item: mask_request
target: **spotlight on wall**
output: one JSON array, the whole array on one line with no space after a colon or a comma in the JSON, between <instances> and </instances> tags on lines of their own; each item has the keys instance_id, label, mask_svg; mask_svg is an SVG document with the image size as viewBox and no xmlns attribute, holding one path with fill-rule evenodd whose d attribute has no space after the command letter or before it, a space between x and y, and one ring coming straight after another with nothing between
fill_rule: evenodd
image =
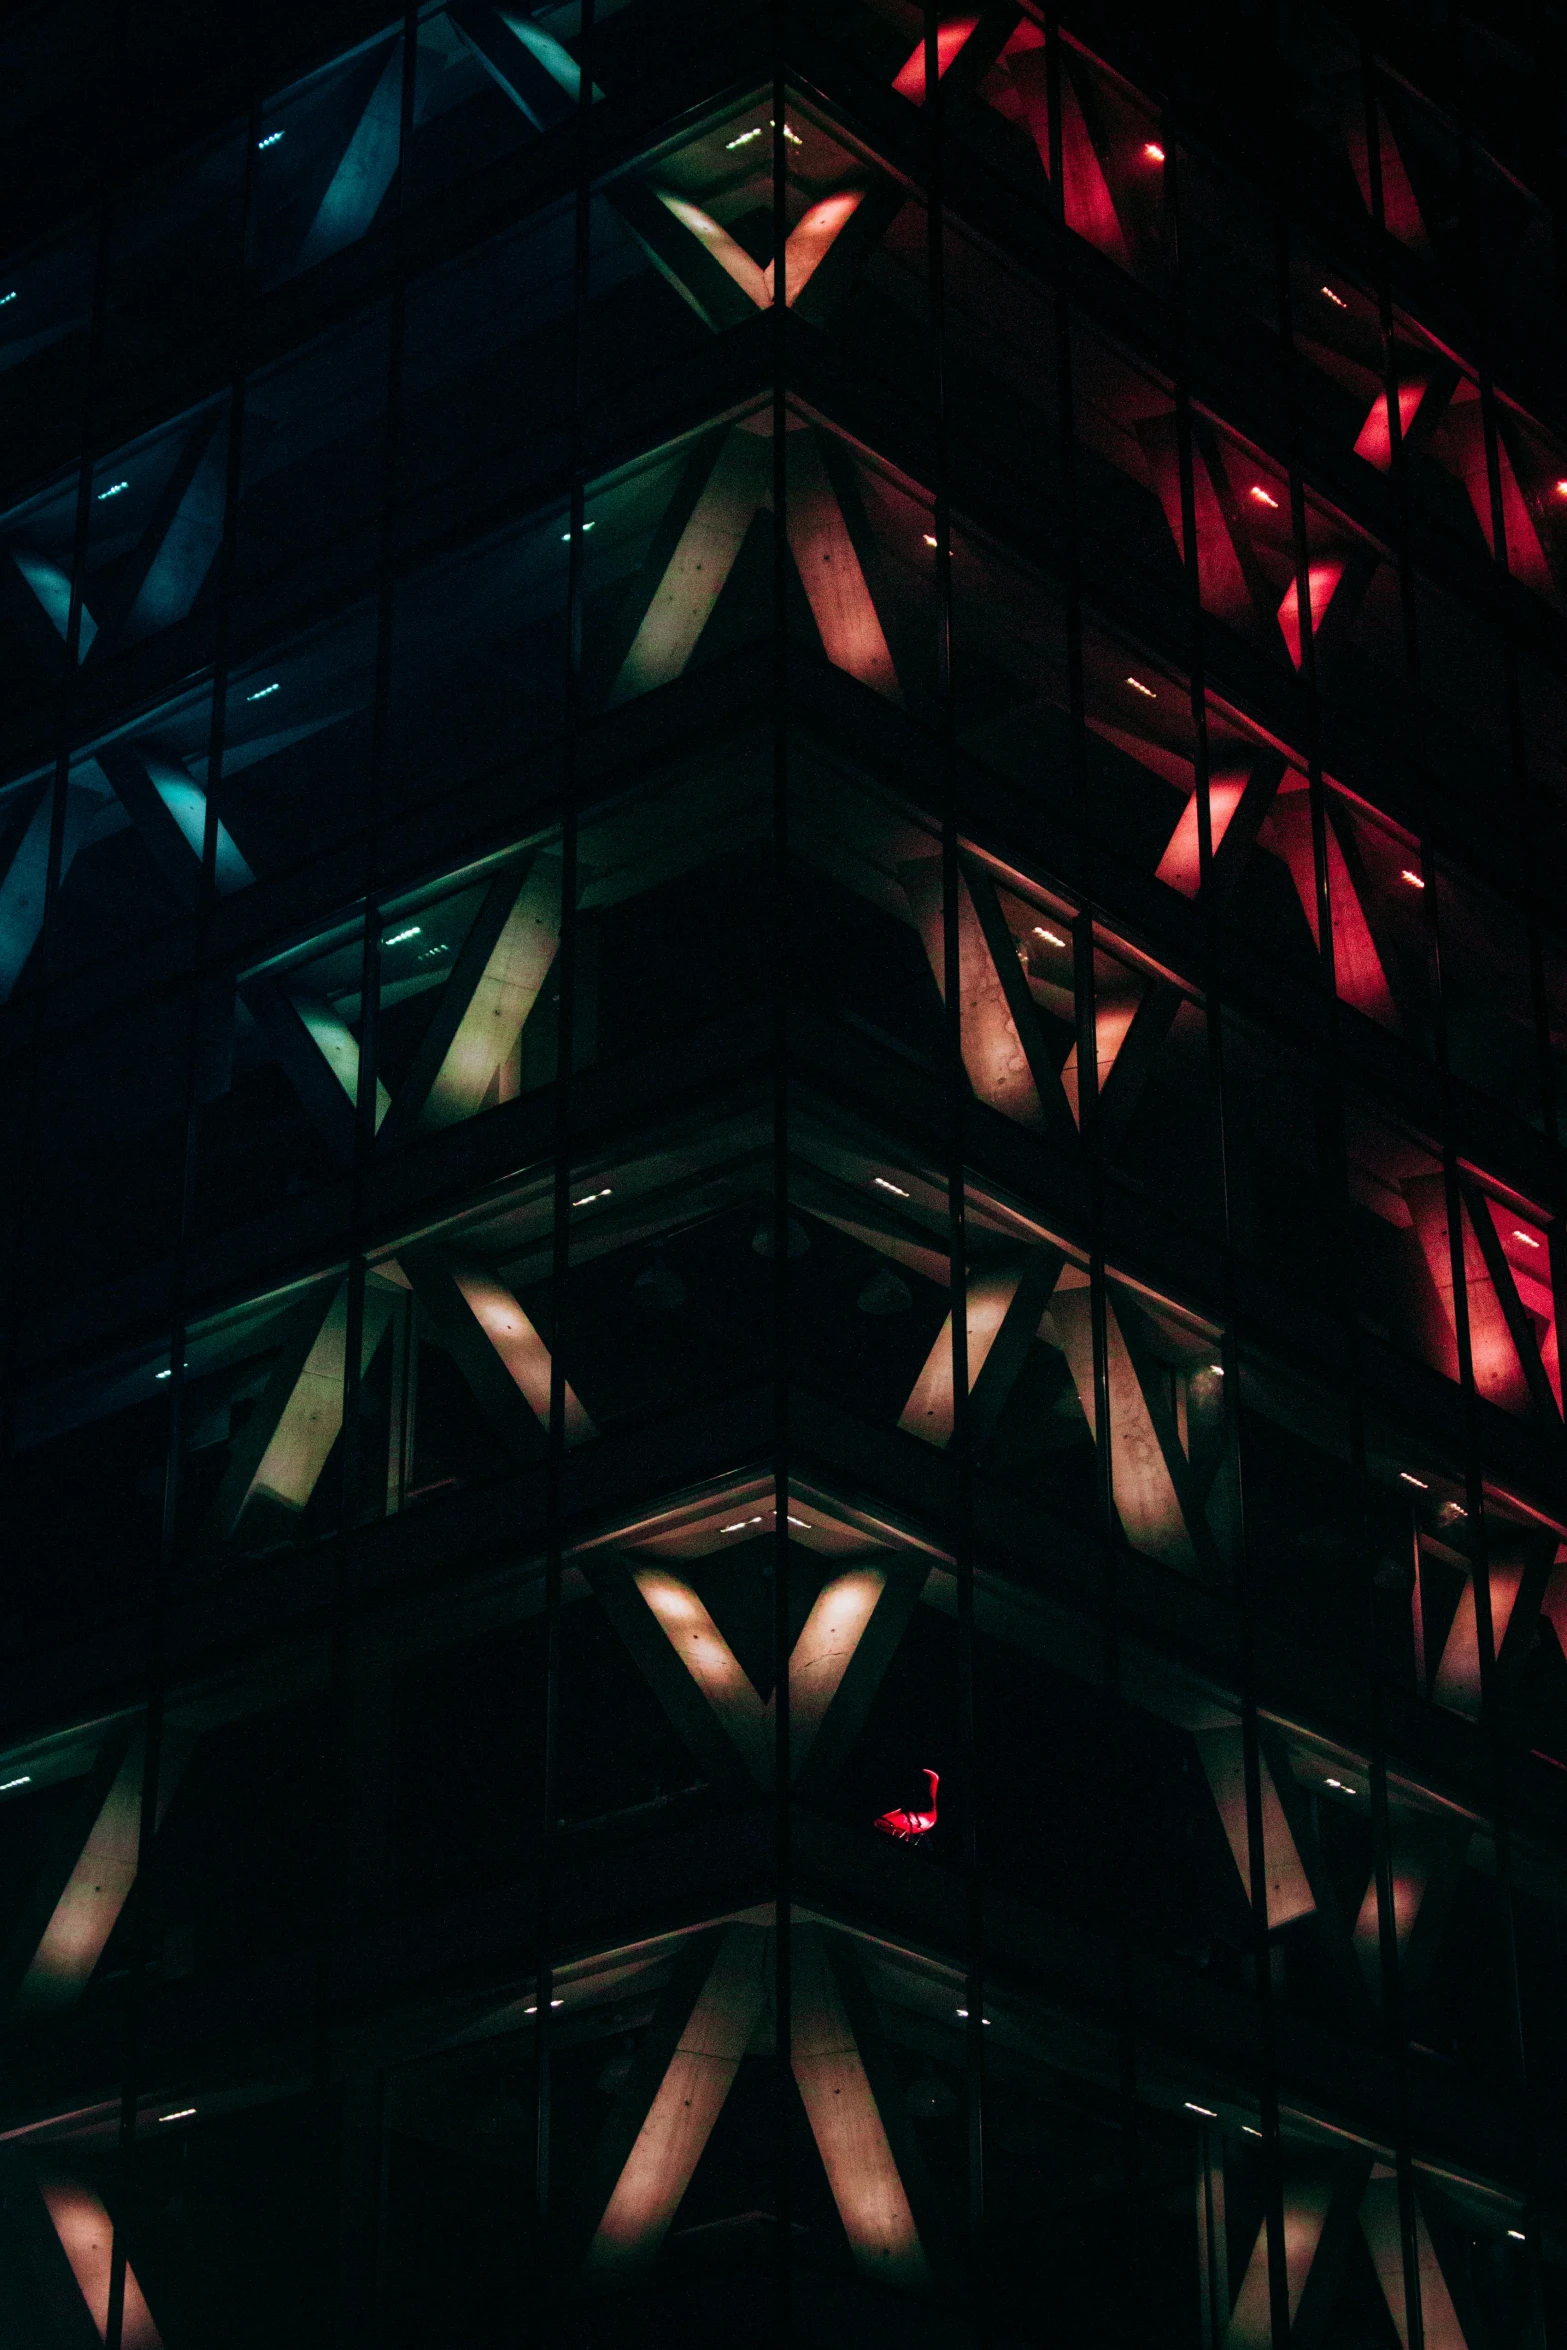
<instances>
[{"instance_id":1,"label":"spotlight on wall","mask_svg":"<svg viewBox=\"0 0 1567 2350\"><path fill-rule=\"evenodd\" d=\"M1398 1471L1399 1479L1417 1490L1425 1491L1429 1490L1427 1483L1411 1473L1406 1471Z\"/></svg>"},{"instance_id":2,"label":"spotlight on wall","mask_svg":"<svg viewBox=\"0 0 1567 2350\"><path fill-rule=\"evenodd\" d=\"M857 1306L859 1311L871 1317L890 1317L909 1311L913 1304L912 1294L907 1285L888 1265L881 1265L858 1293Z\"/></svg>"},{"instance_id":3,"label":"spotlight on wall","mask_svg":"<svg viewBox=\"0 0 1567 2350\"><path fill-rule=\"evenodd\" d=\"M910 1196L909 1192L886 1178L879 1175L872 1179L873 1186L884 1190L897 1197L906 1199Z\"/></svg>"},{"instance_id":4,"label":"spotlight on wall","mask_svg":"<svg viewBox=\"0 0 1567 2350\"><path fill-rule=\"evenodd\" d=\"M1567 499L1567 479L1556 481L1555 488L1555 494L1559 497Z\"/></svg>"},{"instance_id":5,"label":"spotlight on wall","mask_svg":"<svg viewBox=\"0 0 1567 2350\"><path fill-rule=\"evenodd\" d=\"M1507 2235L1510 2240L1520 2243L1527 2242L1525 2231L1515 2228L1508 2228Z\"/></svg>"},{"instance_id":6,"label":"spotlight on wall","mask_svg":"<svg viewBox=\"0 0 1567 2350\"><path fill-rule=\"evenodd\" d=\"M1278 511L1279 501L1260 485L1253 484L1250 489L1249 494L1252 500L1270 509Z\"/></svg>"},{"instance_id":7,"label":"spotlight on wall","mask_svg":"<svg viewBox=\"0 0 1567 2350\"><path fill-rule=\"evenodd\" d=\"M102 491L96 494L98 502L103 502L114 498L128 490L130 485L127 479L122 479L109 485Z\"/></svg>"},{"instance_id":8,"label":"spotlight on wall","mask_svg":"<svg viewBox=\"0 0 1567 2350\"><path fill-rule=\"evenodd\" d=\"M159 2116L160 2123L170 2123L194 2117L197 2110L194 2106L170 2111Z\"/></svg>"},{"instance_id":9,"label":"spotlight on wall","mask_svg":"<svg viewBox=\"0 0 1567 2350\"><path fill-rule=\"evenodd\" d=\"M258 151L266 151L282 141L286 133L280 129L265 134L257 143Z\"/></svg>"},{"instance_id":10,"label":"spotlight on wall","mask_svg":"<svg viewBox=\"0 0 1567 2350\"><path fill-rule=\"evenodd\" d=\"M11 1791L31 1784L31 1774L22 1774L0 1783L0 1793Z\"/></svg>"},{"instance_id":11,"label":"spotlight on wall","mask_svg":"<svg viewBox=\"0 0 1567 2350\"><path fill-rule=\"evenodd\" d=\"M1151 162L1161 165L1166 159L1165 149L1157 142L1150 141L1144 143L1143 150L1144 157Z\"/></svg>"},{"instance_id":12,"label":"spotlight on wall","mask_svg":"<svg viewBox=\"0 0 1567 2350\"><path fill-rule=\"evenodd\" d=\"M1142 697L1152 699L1158 698L1156 692L1135 676L1128 675L1125 680L1126 685Z\"/></svg>"},{"instance_id":13,"label":"spotlight on wall","mask_svg":"<svg viewBox=\"0 0 1567 2350\"><path fill-rule=\"evenodd\" d=\"M1542 1244L1538 1236L1530 1233L1521 1228L1514 1227L1512 1233L1512 1237L1526 1246L1538 1250Z\"/></svg>"},{"instance_id":14,"label":"spotlight on wall","mask_svg":"<svg viewBox=\"0 0 1567 2350\"><path fill-rule=\"evenodd\" d=\"M1347 309L1348 305L1344 299L1330 287L1324 283L1320 290L1323 296L1334 306L1342 310Z\"/></svg>"},{"instance_id":15,"label":"spotlight on wall","mask_svg":"<svg viewBox=\"0 0 1567 2350\"><path fill-rule=\"evenodd\" d=\"M803 1226L791 1216L785 1223L786 1253L789 1259L797 1259L809 1250L809 1238ZM751 1243L753 1252L761 1257L771 1259L776 1254L776 1225L770 1217L758 1226Z\"/></svg>"},{"instance_id":16,"label":"spotlight on wall","mask_svg":"<svg viewBox=\"0 0 1567 2350\"><path fill-rule=\"evenodd\" d=\"M1050 945L1059 948L1064 948L1068 942L1064 938L1052 931L1040 925L1033 926L1034 935Z\"/></svg>"},{"instance_id":17,"label":"spotlight on wall","mask_svg":"<svg viewBox=\"0 0 1567 2350\"><path fill-rule=\"evenodd\" d=\"M1400 878L1407 885L1419 890L1424 890L1425 884L1423 877L1413 869L1408 867L1401 869Z\"/></svg>"},{"instance_id":18,"label":"spotlight on wall","mask_svg":"<svg viewBox=\"0 0 1567 2350\"><path fill-rule=\"evenodd\" d=\"M1191 2100L1184 2101L1185 2110L1203 2118L1212 2119L1218 2119L1217 2110L1208 2108Z\"/></svg>"}]
</instances>

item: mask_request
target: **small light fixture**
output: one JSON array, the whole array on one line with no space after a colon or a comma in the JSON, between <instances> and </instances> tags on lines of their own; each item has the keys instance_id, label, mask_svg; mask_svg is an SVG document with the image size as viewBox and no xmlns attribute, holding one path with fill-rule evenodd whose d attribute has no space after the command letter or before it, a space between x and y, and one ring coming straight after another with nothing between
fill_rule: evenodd
<instances>
[{"instance_id":1,"label":"small light fixture","mask_svg":"<svg viewBox=\"0 0 1567 2350\"><path fill-rule=\"evenodd\" d=\"M1143 153L1146 159L1157 164L1163 164L1166 159L1165 151L1159 143L1152 141L1144 142Z\"/></svg>"},{"instance_id":2,"label":"small light fixture","mask_svg":"<svg viewBox=\"0 0 1567 2350\"><path fill-rule=\"evenodd\" d=\"M1143 697L1151 699L1158 698L1156 692L1134 676L1128 675L1125 680L1126 685Z\"/></svg>"},{"instance_id":3,"label":"small light fixture","mask_svg":"<svg viewBox=\"0 0 1567 2350\"><path fill-rule=\"evenodd\" d=\"M900 1198L910 1198L910 1193L884 1177L879 1175L872 1179L874 1186L882 1189Z\"/></svg>"},{"instance_id":4,"label":"small light fixture","mask_svg":"<svg viewBox=\"0 0 1567 2350\"><path fill-rule=\"evenodd\" d=\"M967 2020L971 2012L966 2008L960 2007L955 2009L955 2013L959 2018ZM988 2027L993 2022L991 2018L982 2016L980 2020L984 2026Z\"/></svg>"},{"instance_id":5,"label":"small light fixture","mask_svg":"<svg viewBox=\"0 0 1567 2350\"><path fill-rule=\"evenodd\" d=\"M281 142L285 135L283 129L277 129L264 135L258 142L258 151L265 151Z\"/></svg>"},{"instance_id":6,"label":"small light fixture","mask_svg":"<svg viewBox=\"0 0 1567 2350\"><path fill-rule=\"evenodd\" d=\"M1346 310L1348 306L1345 300L1329 286L1324 284L1320 290L1323 296L1336 307L1342 310Z\"/></svg>"},{"instance_id":7,"label":"small light fixture","mask_svg":"<svg viewBox=\"0 0 1567 2350\"><path fill-rule=\"evenodd\" d=\"M1343 1784L1337 1777L1327 1777L1324 1783L1328 1787L1338 1791L1344 1791Z\"/></svg>"},{"instance_id":8,"label":"small light fixture","mask_svg":"<svg viewBox=\"0 0 1567 2350\"><path fill-rule=\"evenodd\" d=\"M421 926L413 925L385 939L384 944L387 949L407 942L422 935Z\"/></svg>"},{"instance_id":9,"label":"small light fixture","mask_svg":"<svg viewBox=\"0 0 1567 2350\"><path fill-rule=\"evenodd\" d=\"M1400 878L1407 885L1418 890L1424 890L1425 884L1423 877L1412 868L1406 867L1401 869Z\"/></svg>"},{"instance_id":10,"label":"small light fixture","mask_svg":"<svg viewBox=\"0 0 1567 2350\"><path fill-rule=\"evenodd\" d=\"M247 702L253 703L272 696L280 690L280 681L273 681L265 686L246 695Z\"/></svg>"},{"instance_id":11,"label":"small light fixture","mask_svg":"<svg viewBox=\"0 0 1567 2350\"><path fill-rule=\"evenodd\" d=\"M754 126L726 143L726 151L733 151L752 142L762 135L761 126Z\"/></svg>"},{"instance_id":12,"label":"small light fixture","mask_svg":"<svg viewBox=\"0 0 1567 2350\"><path fill-rule=\"evenodd\" d=\"M0 1783L0 1792L12 1791L18 1788L31 1784L31 1774L23 1774Z\"/></svg>"},{"instance_id":13,"label":"small light fixture","mask_svg":"<svg viewBox=\"0 0 1567 2350\"><path fill-rule=\"evenodd\" d=\"M1525 2231L1515 2228L1508 2228L1507 2233L1509 2239L1520 2243L1527 2242Z\"/></svg>"},{"instance_id":14,"label":"small light fixture","mask_svg":"<svg viewBox=\"0 0 1567 2350\"><path fill-rule=\"evenodd\" d=\"M1429 1490L1428 1484L1407 1470L1398 1472L1400 1480L1420 1491L1425 1491Z\"/></svg>"},{"instance_id":15,"label":"small light fixture","mask_svg":"<svg viewBox=\"0 0 1567 2350\"><path fill-rule=\"evenodd\" d=\"M169 1368L165 1368L155 1373L155 1378L160 1381L169 1380L172 1376L172 1370Z\"/></svg>"},{"instance_id":16,"label":"small light fixture","mask_svg":"<svg viewBox=\"0 0 1567 2350\"><path fill-rule=\"evenodd\" d=\"M1184 2101L1186 2110L1203 2118L1214 2119L1218 2118L1217 2110L1208 2108L1191 2100Z\"/></svg>"},{"instance_id":17,"label":"small light fixture","mask_svg":"<svg viewBox=\"0 0 1567 2350\"><path fill-rule=\"evenodd\" d=\"M0 296L0 307L7 306L18 298L16 289L13 289Z\"/></svg>"},{"instance_id":18,"label":"small light fixture","mask_svg":"<svg viewBox=\"0 0 1567 2350\"><path fill-rule=\"evenodd\" d=\"M1567 499L1567 479L1557 480L1555 487L1555 494L1559 497Z\"/></svg>"},{"instance_id":19,"label":"small light fixture","mask_svg":"<svg viewBox=\"0 0 1567 2350\"><path fill-rule=\"evenodd\" d=\"M1261 485L1253 484L1250 489L1249 494L1253 501L1277 512L1279 502Z\"/></svg>"},{"instance_id":20,"label":"small light fixture","mask_svg":"<svg viewBox=\"0 0 1567 2350\"><path fill-rule=\"evenodd\" d=\"M601 1189L593 1191L570 1202L573 1207L583 1207L602 1199L611 1196L611 1187L606 1186Z\"/></svg>"},{"instance_id":21,"label":"small light fixture","mask_svg":"<svg viewBox=\"0 0 1567 2350\"><path fill-rule=\"evenodd\" d=\"M1523 1229L1515 1227L1511 1236L1526 1246L1538 1250L1542 1244L1538 1236Z\"/></svg>"},{"instance_id":22,"label":"small light fixture","mask_svg":"<svg viewBox=\"0 0 1567 2350\"><path fill-rule=\"evenodd\" d=\"M808 1527L809 1522L786 1513L786 1521L788 1525L804 1528Z\"/></svg>"},{"instance_id":23,"label":"small light fixture","mask_svg":"<svg viewBox=\"0 0 1567 2350\"><path fill-rule=\"evenodd\" d=\"M1243 2133L1260 2139L1263 2134L1260 2129L1253 2125L1243 2123L1242 2128Z\"/></svg>"},{"instance_id":24,"label":"small light fixture","mask_svg":"<svg viewBox=\"0 0 1567 2350\"><path fill-rule=\"evenodd\" d=\"M558 2010L565 2004L562 1998L552 1998L549 2004L552 2010ZM538 2010L536 2005L530 2005L525 2009L525 2013L531 2016L537 2014Z\"/></svg>"},{"instance_id":25,"label":"small light fixture","mask_svg":"<svg viewBox=\"0 0 1567 2350\"><path fill-rule=\"evenodd\" d=\"M1048 944L1063 949L1067 944L1066 940L1052 931L1040 925L1034 925L1034 934Z\"/></svg>"},{"instance_id":26,"label":"small light fixture","mask_svg":"<svg viewBox=\"0 0 1567 2350\"><path fill-rule=\"evenodd\" d=\"M596 521L585 521L582 526L583 536L596 526ZM561 535L561 543L569 543L573 534L569 528L568 531Z\"/></svg>"},{"instance_id":27,"label":"small light fixture","mask_svg":"<svg viewBox=\"0 0 1567 2350\"><path fill-rule=\"evenodd\" d=\"M160 2122L166 2124L194 2117L197 2109L193 2106L174 2110L163 2114L158 2117Z\"/></svg>"},{"instance_id":28,"label":"small light fixture","mask_svg":"<svg viewBox=\"0 0 1567 2350\"><path fill-rule=\"evenodd\" d=\"M130 485L127 479L122 479L113 483L97 494L97 502L103 502L113 498L127 491Z\"/></svg>"}]
</instances>

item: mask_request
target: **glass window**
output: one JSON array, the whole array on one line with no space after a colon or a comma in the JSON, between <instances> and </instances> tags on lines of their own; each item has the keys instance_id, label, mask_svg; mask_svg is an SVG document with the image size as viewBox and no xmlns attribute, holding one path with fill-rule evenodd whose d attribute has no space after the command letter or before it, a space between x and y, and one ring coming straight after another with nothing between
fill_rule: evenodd
<instances>
[{"instance_id":1,"label":"glass window","mask_svg":"<svg viewBox=\"0 0 1567 2350\"><path fill-rule=\"evenodd\" d=\"M572 395L571 314L574 290L574 206L552 206L520 227L411 282L406 299L403 387L404 417L399 447L399 498L406 540L416 543L463 524L481 528L512 488L525 492L536 474L540 447L569 415ZM610 266L595 244L598 271L584 327L592 335L600 306L608 311L606 330L622 367L627 349L644 350L648 320L638 312L627 318L622 271ZM516 420L525 411L530 431L519 436ZM595 202L595 232L605 214Z\"/></svg>"},{"instance_id":2,"label":"glass window","mask_svg":"<svg viewBox=\"0 0 1567 2350\"><path fill-rule=\"evenodd\" d=\"M364 577L373 562L384 484L383 424L387 390L387 311L380 307L246 383L235 553L236 631L245 636L267 625L289 600L324 600Z\"/></svg>"},{"instance_id":3,"label":"glass window","mask_svg":"<svg viewBox=\"0 0 1567 2350\"><path fill-rule=\"evenodd\" d=\"M216 402L96 463L91 475L79 658L95 667L155 637L179 630L175 646L161 653L162 663L200 661L209 640L224 523L229 439L228 406Z\"/></svg>"},{"instance_id":4,"label":"glass window","mask_svg":"<svg viewBox=\"0 0 1567 2350\"><path fill-rule=\"evenodd\" d=\"M272 286L313 267L355 244L390 214L392 189L398 171L404 56L399 36L376 40L270 100L263 108L253 165L248 264L259 286Z\"/></svg>"},{"instance_id":5,"label":"glass window","mask_svg":"<svg viewBox=\"0 0 1567 2350\"><path fill-rule=\"evenodd\" d=\"M108 252L102 368L114 382L202 338L218 336L237 311L241 281L246 132L236 126L200 153L125 190L113 208Z\"/></svg>"},{"instance_id":6,"label":"glass window","mask_svg":"<svg viewBox=\"0 0 1567 2350\"><path fill-rule=\"evenodd\" d=\"M0 525L4 554L0 583L0 676L15 703L40 700L63 672L71 609L78 485L74 476L8 514ZM88 649L96 625L85 611L80 622L82 652Z\"/></svg>"},{"instance_id":7,"label":"glass window","mask_svg":"<svg viewBox=\"0 0 1567 2350\"><path fill-rule=\"evenodd\" d=\"M14 423L9 455L20 476L58 461L60 431L70 431L79 413L85 383L91 316L95 238L91 229L83 229L0 263L0 375L7 377L6 392ZM37 459L31 457L27 435L36 434Z\"/></svg>"},{"instance_id":8,"label":"glass window","mask_svg":"<svg viewBox=\"0 0 1567 2350\"><path fill-rule=\"evenodd\" d=\"M40 1043L35 1142L17 1285L31 1312L109 1285L169 1255L178 1226L192 999L186 990L172 985L72 1034L45 1034ZM112 1184L102 1178L106 1164L115 1170Z\"/></svg>"},{"instance_id":9,"label":"glass window","mask_svg":"<svg viewBox=\"0 0 1567 2350\"><path fill-rule=\"evenodd\" d=\"M1085 535L1084 563L1090 577L1114 582L1118 603L1139 591L1156 598L1160 630L1183 642L1190 626L1186 600L1175 404L1171 392L1086 328L1073 321L1073 404L1079 496Z\"/></svg>"},{"instance_id":10,"label":"glass window","mask_svg":"<svg viewBox=\"0 0 1567 2350\"><path fill-rule=\"evenodd\" d=\"M1173 267L1173 239L1165 186L1166 156L1158 118L1148 103L1068 36L1061 38L1059 53L1059 126L1051 124L1051 88L1044 35L1027 18L1011 35L980 87L985 101L1032 144L1047 176L1058 138L1066 226L1123 269L1152 283L1164 283ZM922 78L906 95L917 96L923 87Z\"/></svg>"},{"instance_id":11,"label":"glass window","mask_svg":"<svg viewBox=\"0 0 1567 2350\"><path fill-rule=\"evenodd\" d=\"M572 44L580 45L579 7L547 7L526 15L481 1L428 12L419 24L415 57L410 180L416 199L496 162L536 136L573 120L580 98L580 70ZM595 11L595 25L615 10Z\"/></svg>"},{"instance_id":12,"label":"glass window","mask_svg":"<svg viewBox=\"0 0 1567 2350\"><path fill-rule=\"evenodd\" d=\"M264 877L297 868L362 827L365 817L376 670L376 613L372 604L361 604L333 620L237 665L230 674L225 704L223 770L218 796L221 821L251 872Z\"/></svg>"},{"instance_id":13,"label":"glass window","mask_svg":"<svg viewBox=\"0 0 1567 2350\"><path fill-rule=\"evenodd\" d=\"M98 1622L124 1621L145 1606L156 1574L163 1520L169 1433L169 1347L154 1341L98 1363L90 1374L67 1371L29 1382L18 1395L10 1455L3 1467L3 1485L13 1573L13 1639L23 1652L57 1638L87 1608ZM15 1834L18 1820L8 1812L6 1830ZM29 1229L49 1244L35 1217Z\"/></svg>"},{"instance_id":14,"label":"glass window","mask_svg":"<svg viewBox=\"0 0 1567 2350\"><path fill-rule=\"evenodd\" d=\"M151 710L72 760L67 773L65 826L51 949L56 968L69 969L92 963L194 913L199 894L210 814L205 786L210 756L211 693L200 692ZM214 874L219 892L226 895L252 880L250 869L224 825L216 826Z\"/></svg>"},{"instance_id":15,"label":"glass window","mask_svg":"<svg viewBox=\"0 0 1567 2350\"><path fill-rule=\"evenodd\" d=\"M1516 911L1438 857L1432 873L1440 937L1443 1016L1448 1064L1453 1073L1537 1129L1542 1128L1541 1049L1536 1020L1535 986L1530 929Z\"/></svg>"},{"instance_id":16,"label":"glass window","mask_svg":"<svg viewBox=\"0 0 1567 2350\"><path fill-rule=\"evenodd\" d=\"M405 575L394 590L391 654L389 788L394 801L416 801L501 771L555 733L562 722L566 682L567 515L557 505L482 542ZM595 500L588 527L600 521Z\"/></svg>"}]
</instances>

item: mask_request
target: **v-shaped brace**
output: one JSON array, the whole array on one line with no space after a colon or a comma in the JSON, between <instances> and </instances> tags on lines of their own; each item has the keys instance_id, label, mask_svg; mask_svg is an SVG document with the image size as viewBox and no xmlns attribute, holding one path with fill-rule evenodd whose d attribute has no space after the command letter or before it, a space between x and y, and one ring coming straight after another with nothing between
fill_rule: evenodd
<instances>
[{"instance_id":1,"label":"v-shaped brace","mask_svg":"<svg viewBox=\"0 0 1567 2350\"><path fill-rule=\"evenodd\" d=\"M597 1596L675 1725L705 1768L722 1779L741 1778L764 1789L775 1783L776 1693L763 1700L697 1590L671 1567L627 1558L596 1563L586 1570ZM836 1769L861 1725L927 1579L924 1564L887 1554L846 1567L828 1578L812 1604L788 1661L791 1777L824 1780Z\"/></svg>"},{"instance_id":2,"label":"v-shaped brace","mask_svg":"<svg viewBox=\"0 0 1567 2350\"><path fill-rule=\"evenodd\" d=\"M377 1076L375 1123L381 1147L394 1149L420 1131L438 1130L519 1093L521 1036L539 1003L559 946L561 869L559 857L540 851L520 870L513 864L492 882L440 992L420 1046L394 1097ZM285 973L242 982L242 998L334 1156L345 1166L352 1163L361 1074L359 1037L331 1003Z\"/></svg>"},{"instance_id":3,"label":"v-shaped brace","mask_svg":"<svg viewBox=\"0 0 1567 2350\"><path fill-rule=\"evenodd\" d=\"M580 2278L590 2293L619 2289L643 2277L658 2255L746 2054L767 2018L774 1971L770 1932L734 1923L698 1936L683 1954L594 2151L578 2198L577 2237L585 2246ZM928 2290L935 2270L945 2265L939 2213L895 2070L847 1937L798 1922L792 1932L790 2051L795 2080L858 2271L866 2278L909 2291Z\"/></svg>"}]
</instances>

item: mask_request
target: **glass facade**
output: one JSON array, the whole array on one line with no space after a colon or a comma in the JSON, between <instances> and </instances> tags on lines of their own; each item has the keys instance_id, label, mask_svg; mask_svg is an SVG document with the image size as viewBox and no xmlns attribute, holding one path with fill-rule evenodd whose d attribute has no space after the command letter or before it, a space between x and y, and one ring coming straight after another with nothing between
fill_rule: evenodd
<instances>
[{"instance_id":1,"label":"glass facade","mask_svg":"<svg viewBox=\"0 0 1567 2350\"><path fill-rule=\"evenodd\" d=\"M0 1263L0 1544L9 1609L0 1666L0 2313L39 2350L914 2344L918 2350L1567 2350L1567 1459L1556 1281L1567 1278L1567 504L1555 37L1540 19L1298 11L1198 24L1116 0L1062 20L1024 0L957 15L915 0L612 0L272 14L244 77L198 33L154 155L131 119L179 28L122 0L42 0L0 29L14 219L0 278Z\"/></svg>"}]
</instances>

